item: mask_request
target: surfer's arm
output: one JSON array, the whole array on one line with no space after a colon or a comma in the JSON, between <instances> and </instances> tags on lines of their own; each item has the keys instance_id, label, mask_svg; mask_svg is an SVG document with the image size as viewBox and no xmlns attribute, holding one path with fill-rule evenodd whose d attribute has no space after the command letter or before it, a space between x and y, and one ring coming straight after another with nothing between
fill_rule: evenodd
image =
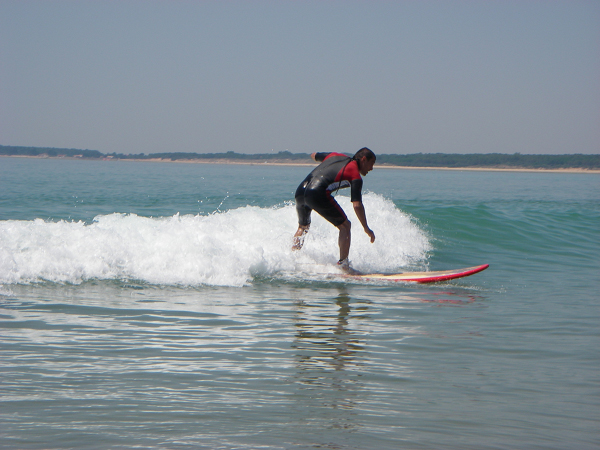
<instances>
[{"instance_id":1,"label":"surfer's arm","mask_svg":"<svg viewBox=\"0 0 600 450\"><path fill-rule=\"evenodd\" d=\"M354 201L352 202L354 209L355 213L359 220L366 234L369 235L372 244L375 240L375 235L373 231L368 227L366 215L364 207L362 201Z\"/></svg>"}]
</instances>

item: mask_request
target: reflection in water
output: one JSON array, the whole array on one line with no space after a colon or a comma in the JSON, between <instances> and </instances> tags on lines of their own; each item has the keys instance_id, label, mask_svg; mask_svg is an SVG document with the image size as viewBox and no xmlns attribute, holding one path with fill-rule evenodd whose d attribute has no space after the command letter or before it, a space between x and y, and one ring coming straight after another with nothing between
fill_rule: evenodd
<instances>
[{"instance_id":1,"label":"reflection in water","mask_svg":"<svg viewBox=\"0 0 600 450\"><path fill-rule=\"evenodd\" d=\"M343 289L333 301L297 301L295 322L296 332L292 347L295 351L295 357L297 372L296 377L306 412L311 415L304 420L311 422L328 421L331 428L353 429L357 426L352 419L352 415L344 414L331 414L331 409L350 411L355 407L359 393L364 386L360 381L361 373L365 365L365 344L360 340L361 332L350 327L348 322L353 322L367 317L365 305L351 307L351 298Z\"/></svg>"},{"instance_id":2,"label":"reflection in water","mask_svg":"<svg viewBox=\"0 0 600 450\"><path fill-rule=\"evenodd\" d=\"M474 302L478 300L483 300L483 296L477 295L460 293L449 291L442 292L435 292L428 295L422 295L421 302L430 303L436 303L440 305L465 305Z\"/></svg>"},{"instance_id":3,"label":"reflection in water","mask_svg":"<svg viewBox=\"0 0 600 450\"><path fill-rule=\"evenodd\" d=\"M387 303L394 303L399 305L408 305L418 303L427 303L436 304L442 306L461 306L470 304L476 302L480 302L486 299L486 297L466 292L442 291L415 291L417 292L403 293L387 300Z\"/></svg>"},{"instance_id":4,"label":"reflection in water","mask_svg":"<svg viewBox=\"0 0 600 450\"><path fill-rule=\"evenodd\" d=\"M434 330L421 326L429 311L436 316L435 311L423 305L438 306L469 307L482 298L469 292L449 289L442 291L434 290L410 291L394 289L384 290L384 296L372 291L369 301L349 296L347 287L341 286L329 296L321 290L309 299L295 301L293 353L295 368L294 406L301 425L316 429L339 429L353 432L368 429L373 432L373 424L366 425L374 416L378 416L382 430L397 426L412 413L401 406L404 401L407 405L414 401L414 363L422 358L415 351L420 346L409 338L429 337ZM373 315L379 322L393 328L393 334L383 332L379 326L374 327ZM380 303L387 303L383 317ZM412 345L402 345L408 338Z\"/></svg>"}]
</instances>

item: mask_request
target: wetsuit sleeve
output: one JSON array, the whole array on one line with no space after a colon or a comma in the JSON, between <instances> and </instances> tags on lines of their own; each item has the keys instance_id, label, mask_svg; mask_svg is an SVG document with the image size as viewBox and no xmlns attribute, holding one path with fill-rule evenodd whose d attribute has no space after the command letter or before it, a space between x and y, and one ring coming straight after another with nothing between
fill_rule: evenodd
<instances>
[{"instance_id":1,"label":"wetsuit sleeve","mask_svg":"<svg viewBox=\"0 0 600 450\"><path fill-rule=\"evenodd\" d=\"M327 153L317 152L315 155L315 159L317 162L321 162L325 160L325 158L331 153Z\"/></svg>"},{"instance_id":2,"label":"wetsuit sleeve","mask_svg":"<svg viewBox=\"0 0 600 450\"><path fill-rule=\"evenodd\" d=\"M351 200L352 202L357 201L361 201L362 203L362 188L363 182L362 178L358 178L351 181Z\"/></svg>"}]
</instances>

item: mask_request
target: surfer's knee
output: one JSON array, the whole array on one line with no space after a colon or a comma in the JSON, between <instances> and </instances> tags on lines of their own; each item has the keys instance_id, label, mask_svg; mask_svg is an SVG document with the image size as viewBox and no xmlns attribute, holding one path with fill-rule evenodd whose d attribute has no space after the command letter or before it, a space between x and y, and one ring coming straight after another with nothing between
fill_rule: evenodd
<instances>
[{"instance_id":1,"label":"surfer's knee","mask_svg":"<svg viewBox=\"0 0 600 450\"><path fill-rule=\"evenodd\" d=\"M349 232L351 228L351 223L347 218L342 224L338 225L339 230Z\"/></svg>"}]
</instances>

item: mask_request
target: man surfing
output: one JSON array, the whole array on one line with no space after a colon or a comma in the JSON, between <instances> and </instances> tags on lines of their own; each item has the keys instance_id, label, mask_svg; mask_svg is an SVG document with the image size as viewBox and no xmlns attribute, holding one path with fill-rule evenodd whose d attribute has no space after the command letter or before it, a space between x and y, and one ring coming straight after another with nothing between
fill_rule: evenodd
<instances>
[{"instance_id":1,"label":"man surfing","mask_svg":"<svg viewBox=\"0 0 600 450\"><path fill-rule=\"evenodd\" d=\"M351 224L343 210L331 194L341 188L351 187L351 201L355 212L365 232L370 238L372 244L375 240L375 234L368 226L365 210L362 201L362 189L363 181L360 175L365 176L373 169L376 158L375 154L365 146L352 157L339 153L314 153L310 156L317 162L321 162L304 180L297 189L295 196L299 225L294 237L292 250L299 250L303 247L304 238L310 227L312 209L339 229L339 239L340 257L338 264L344 272L354 272L350 269L348 257L351 241Z\"/></svg>"}]
</instances>

